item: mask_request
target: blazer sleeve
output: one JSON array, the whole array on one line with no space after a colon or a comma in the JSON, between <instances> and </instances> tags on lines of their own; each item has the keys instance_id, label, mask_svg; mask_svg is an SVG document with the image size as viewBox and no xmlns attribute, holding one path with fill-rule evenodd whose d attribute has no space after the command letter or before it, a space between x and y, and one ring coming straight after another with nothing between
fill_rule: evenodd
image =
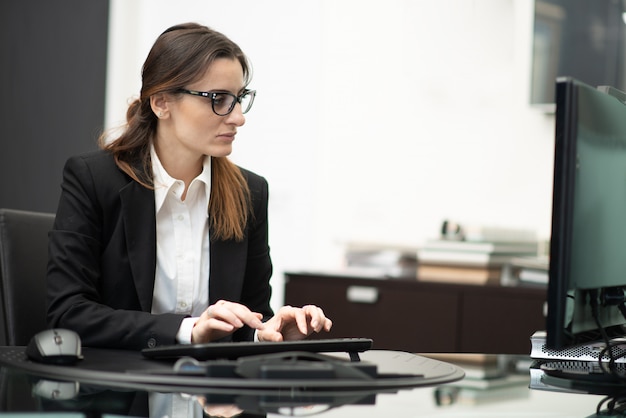
<instances>
[{"instance_id":1,"label":"blazer sleeve","mask_svg":"<svg viewBox=\"0 0 626 418\"><path fill-rule=\"evenodd\" d=\"M184 316L175 314L153 315L141 305L136 285L128 259L124 220L119 196L120 190L133 182L116 167L112 157L103 151L87 155L69 158L64 168L61 194L54 227L49 236L49 258L47 278L48 326L72 329L78 332L84 346L138 349L165 344L174 344L176 333ZM154 216L154 201L152 197L152 216ZM151 196L150 190L145 189L147 194ZM150 218L149 210L145 216Z\"/></svg>"}]
</instances>

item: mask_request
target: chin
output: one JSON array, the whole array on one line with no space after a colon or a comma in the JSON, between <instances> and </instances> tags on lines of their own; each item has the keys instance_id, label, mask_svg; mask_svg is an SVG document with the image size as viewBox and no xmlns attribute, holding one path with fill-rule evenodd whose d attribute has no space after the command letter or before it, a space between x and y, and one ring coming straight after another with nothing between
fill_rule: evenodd
<instances>
[{"instance_id":1,"label":"chin","mask_svg":"<svg viewBox=\"0 0 626 418\"><path fill-rule=\"evenodd\" d=\"M229 147L220 147L216 149L216 148L211 149L206 155L208 155L214 157L225 157L229 156L232 152L232 146L227 146Z\"/></svg>"}]
</instances>

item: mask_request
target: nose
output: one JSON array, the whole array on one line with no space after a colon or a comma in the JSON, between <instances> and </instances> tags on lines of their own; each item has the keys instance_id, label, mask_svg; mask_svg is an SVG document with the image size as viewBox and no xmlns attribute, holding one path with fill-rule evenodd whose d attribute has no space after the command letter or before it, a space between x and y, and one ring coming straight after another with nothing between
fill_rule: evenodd
<instances>
[{"instance_id":1,"label":"nose","mask_svg":"<svg viewBox=\"0 0 626 418\"><path fill-rule=\"evenodd\" d=\"M242 111L242 108L240 103L236 103L233 109L226 117L227 118L226 122L230 124L234 124L237 126L243 126L245 123L245 117Z\"/></svg>"}]
</instances>

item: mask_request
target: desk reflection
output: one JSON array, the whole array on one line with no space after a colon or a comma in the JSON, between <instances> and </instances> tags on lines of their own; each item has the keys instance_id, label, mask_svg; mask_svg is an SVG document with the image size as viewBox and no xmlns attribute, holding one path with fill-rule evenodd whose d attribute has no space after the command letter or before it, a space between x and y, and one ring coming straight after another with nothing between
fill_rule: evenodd
<instances>
[{"instance_id":1,"label":"desk reflection","mask_svg":"<svg viewBox=\"0 0 626 418\"><path fill-rule=\"evenodd\" d=\"M112 389L81 384L77 382L67 382L33 378L2 370L3 389L1 406L3 411L9 411L76 412L81 412L91 416L113 415L126 416L141 416L159 418L182 418L219 417L224 418L241 417L267 417L264 412L248 412L234 403L233 396L219 395L217 400L214 396L180 393L166 393Z\"/></svg>"},{"instance_id":2,"label":"desk reflection","mask_svg":"<svg viewBox=\"0 0 626 418\"><path fill-rule=\"evenodd\" d=\"M245 416L250 414L242 415L246 412L233 404L210 404L205 396L200 396L183 394L153 393L149 395L149 416L157 418L164 418L168 417L175 418L186 418L215 417L228 418ZM265 414L261 415L256 414L256 416L265 416Z\"/></svg>"},{"instance_id":3,"label":"desk reflection","mask_svg":"<svg viewBox=\"0 0 626 418\"><path fill-rule=\"evenodd\" d=\"M175 393L106 387L72 382L43 379L13 369L1 368L0 373L0 410L4 412L29 411L48 412L80 412L89 416L115 415L119 416L183 418L206 417L223 417L256 418L265 417L269 414L283 416L311 416L348 405L375 405L377 393L396 393L395 390L386 389L375 391L308 391L301 388L265 390L233 389L225 390L213 389L205 391L198 389L197 393Z\"/></svg>"}]
</instances>

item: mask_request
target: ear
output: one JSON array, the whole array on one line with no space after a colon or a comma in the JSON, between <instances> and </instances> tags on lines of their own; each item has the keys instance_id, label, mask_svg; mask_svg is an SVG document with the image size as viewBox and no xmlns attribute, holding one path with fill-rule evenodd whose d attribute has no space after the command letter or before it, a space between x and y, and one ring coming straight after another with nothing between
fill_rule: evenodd
<instances>
[{"instance_id":1,"label":"ear","mask_svg":"<svg viewBox=\"0 0 626 418\"><path fill-rule=\"evenodd\" d=\"M169 117L169 113L168 102L165 93L158 93L151 96L150 101L151 108L155 115L160 119L164 119Z\"/></svg>"}]
</instances>

